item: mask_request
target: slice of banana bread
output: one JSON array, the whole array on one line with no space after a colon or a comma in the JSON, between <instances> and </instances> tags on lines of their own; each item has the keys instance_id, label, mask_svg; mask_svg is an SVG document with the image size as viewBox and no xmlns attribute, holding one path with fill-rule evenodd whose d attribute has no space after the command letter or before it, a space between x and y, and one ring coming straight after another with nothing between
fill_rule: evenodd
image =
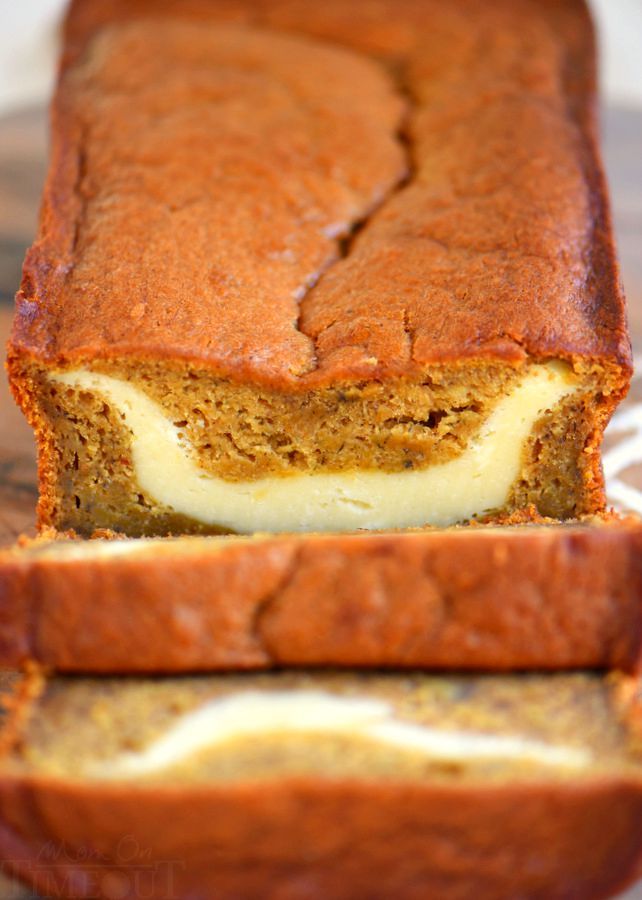
<instances>
[{"instance_id":1,"label":"slice of banana bread","mask_svg":"<svg viewBox=\"0 0 642 900\"><path fill-rule=\"evenodd\" d=\"M642 527L639 520L612 517L571 524L483 525L409 533L238 537L200 537L87 541L41 540L0 553L0 666L19 666L31 660L67 672L177 672L299 665L497 670L575 668L638 668L642 638Z\"/></svg>"},{"instance_id":2,"label":"slice of banana bread","mask_svg":"<svg viewBox=\"0 0 642 900\"><path fill-rule=\"evenodd\" d=\"M593 118L594 52L589 17L579 2L392 0L328 0L316 11L307 0L273 4L255 0L107 3L76 0L67 23L61 77L53 107L52 154L39 234L26 260L9 357L13 390L37 433L40 456L40 523L87 533L100 526L130 533L381 529L464 521L475 515L533 504L545 515L564 518L600 511L604 502L599 447L604 426L629 383L630 355Z\"/></svg>"},{"instance_id":3,"label":"slice of banana bread","mask_svg":"<svg viewBox=\"0 0 642 900\"><path fill-rule=\"evenodd\" d=\"M584 675L453 677L273 673L269 675L168 679L57 679L14 702L7 729L11 735L0 761L0 852L12 871L48 895L101 898L142 896L142 884L153 896L240 898L422 899L426 897L534 898L607 897L634 875L642 847L642 778L638 686L630 680Z\"/></svg>"}]
</instances>

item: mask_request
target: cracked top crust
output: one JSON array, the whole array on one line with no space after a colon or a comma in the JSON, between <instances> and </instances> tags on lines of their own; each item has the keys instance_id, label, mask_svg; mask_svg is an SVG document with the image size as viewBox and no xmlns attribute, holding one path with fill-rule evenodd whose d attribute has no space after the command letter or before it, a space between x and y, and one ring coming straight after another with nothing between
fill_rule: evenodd
<instances>
[{"instance_id":1,"label":"cracked top crust","mask_svg":"<svg viewBox=\"0 0 642 900\"><path fill-rule=\"evenodd\" d=\"M147 0L76 0L67 19L65 54L53 111L52 156L38 238L26 257L11 350L54 365L124 356L185 359L241 381L292 389L395 375L420 376L431 364L488 358L519 364L525 357L588 360L630 369L630 353L593 118L594 52L590 25L583 4L497 0L491 3L384 0L376 4L330 0L318 8L304 0L193 0L152 3Z\"/></svg>"}]
</instances>

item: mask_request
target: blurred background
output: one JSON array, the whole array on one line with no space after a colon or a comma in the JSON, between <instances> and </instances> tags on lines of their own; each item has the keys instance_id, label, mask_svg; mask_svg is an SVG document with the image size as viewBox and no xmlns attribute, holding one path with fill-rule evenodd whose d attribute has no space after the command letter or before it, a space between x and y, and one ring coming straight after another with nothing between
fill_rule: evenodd
<instances>
[{"instance_id":1,"label":"blurred background","mask_svg":"<svg viewBox=\"0 0 642 900\"><path fill-rule=\"evenodd\" d=\"M605 464L612 503L642 513L642 0L589 0L597 24L600 48L603 149L610 185L623 281L628 298L631 329L639 376L635 379L629 399L614 419L607 438ZM57 26L65 0L0 0L0 343L4 344L9 328L13 296L18 285L23 254L33 237L47 153L47 125L46 104L52 85L57 49ZM36 496L34 456L31 433L9 397L4 379L0 379L0 545L12 542L20 532L32 530ZM31 895L0 876L0 900L24 900ZM642 900L642 884L619 899Z\"/></svg>"}]
</instances>

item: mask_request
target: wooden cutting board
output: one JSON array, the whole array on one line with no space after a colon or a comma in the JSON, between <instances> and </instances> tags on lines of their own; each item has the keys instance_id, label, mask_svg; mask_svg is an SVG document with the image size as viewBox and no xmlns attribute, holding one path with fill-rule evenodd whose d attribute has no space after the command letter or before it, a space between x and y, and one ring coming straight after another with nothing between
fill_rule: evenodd
<instances>
[{"instance_id":1,"label":"wooden cutting board","mask_svg":"<svg viewBox=\"0 0 642 900\"><path fill-rule=\"evenodd\" d=\"M634 350L640 362L641 377L635 381L623 413L628 409L630 422L620 418L621 428L608 437L607 450L632 441L639 434L642 447L642 112L614 108L604 114L605 160L610 179L614 213L624 283L629 302L629 314ZM0 339L4 346L10 325L13 296L19 282L23 254L33 236L46 157L46 115L42 109L21 112L0 120ZM0 380L0 545L10 543L22 532L33 532L35 503L37 495L35 457L31 432L12 402L5 379ZM642 452L639 459L627 465L618 477L622 484L634 489L642 513ZM28 900L33 894L6 880L0 875L0 900ZM620 900L642 900L642 886L638 886Z\"/></svg>"}]
</instances>

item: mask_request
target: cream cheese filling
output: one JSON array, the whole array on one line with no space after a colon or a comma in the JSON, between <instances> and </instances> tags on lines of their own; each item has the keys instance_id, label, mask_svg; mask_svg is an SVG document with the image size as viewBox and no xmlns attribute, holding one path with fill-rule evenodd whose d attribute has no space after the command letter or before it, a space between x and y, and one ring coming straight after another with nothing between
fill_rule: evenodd
<instances>
[{"instance_id":1,"label":"cream cheese filling","mask_svg":"<svg viewBox=\"0 0 642 900\"><path fill-rule=\"evenodd\" d=\"M471 731L442 729L396 718L391 704L380 699L338 696L325 691L304 689L296 691L262 691L252 690L209 702L199 708L180 717L168 731L140 751L126 751L108 760L89 764L87 774L106 779L133 777L150 774L177 764L204 750L211 749L239 739L259 740L262 735L322 735L351 737L364 739L402 751L419 754L434 761L473 762L479 760L504 760L578 769L590 764L592 756L587 750L511 735L496 735Z\"/></svg>"},{"instance_id":2,"label":"cream cheese filling","mask_svg":"<svg viewBox=\"0 0 642 900\"><path fill-rule=\"evenodd\" d=\"M371 470L267 477L251 481L231 482L203 470L196 463L188 441L156 402L129 382L81 368L51 376L59 384L100 395L120 413L131 434L131 456L138 485L152 500L198 522L220 526L236 532L327 531L401 528L425 525L446 526L504 506L521 468L522 451L537 419L578 387L569 365L557 362L529 366L520 382L500 401L463 452L454 459L419 470L389 473Z\"/></svg>"}]
</instances>

